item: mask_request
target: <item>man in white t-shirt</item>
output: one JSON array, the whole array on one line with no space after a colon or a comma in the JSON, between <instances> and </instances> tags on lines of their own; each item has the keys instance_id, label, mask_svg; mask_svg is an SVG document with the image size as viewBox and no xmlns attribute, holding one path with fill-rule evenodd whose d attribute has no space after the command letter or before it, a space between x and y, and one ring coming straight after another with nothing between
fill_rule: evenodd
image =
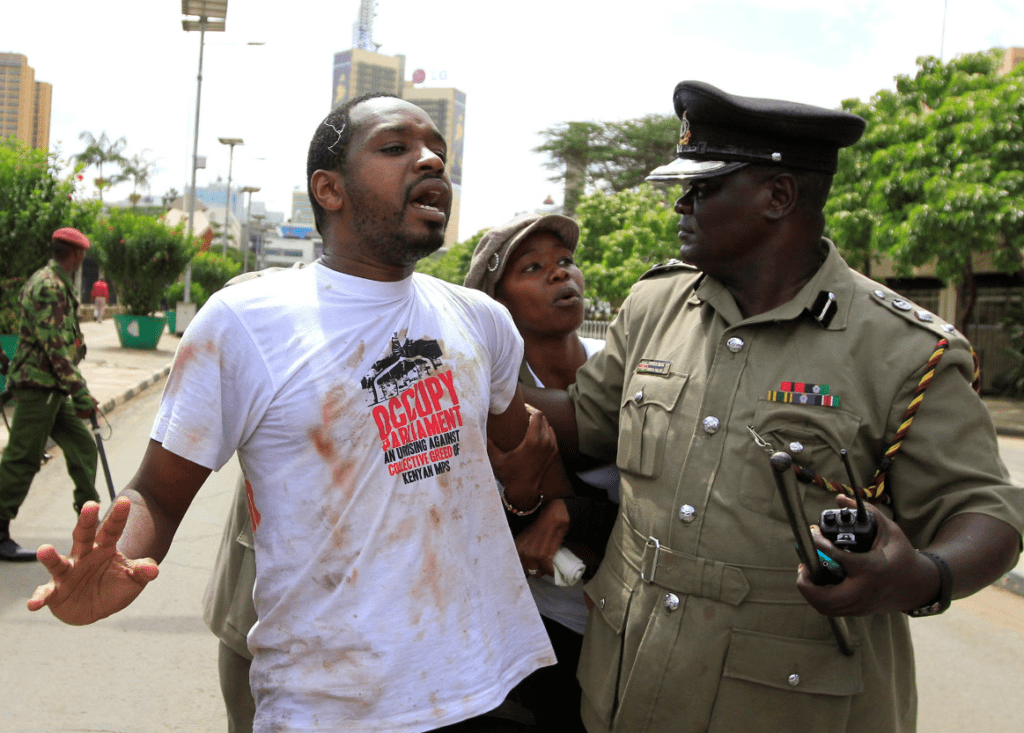
<instances>
[{"instance_id":1,"label":"man in white t-shirt","mask_svg":"<svg viewBox=\"0 0 1024 733\"><path fill-rule=\"evenodd\" d=\"M91 623L127 606L154 577L180 519L207 476L237 452L247 484L257 557L256 604L259 620L247 639L254 658L250 679L257 703L255 731L426 731L453 726L456 731L519 731L502 701L520 679L555 661L526 584L486 456L487 436L507 449L519 444L531 419L516 382L524 347L507 311L482 294L413 273L415 262L440 247L452 200L443 138L423 110L394 96L357 99L328 115L312 138L307 166L310 199L326 247L319 263L224 289L208 301L182 338L142 465L97 532L98 505L83 510L69 558L44 545L38 556L54 578L33 595L29 609L46 607L67 624ZM542 489L548 496L566 489L564 475L555 460ZM526 506L535 487L505 488L512 505Z\"/></svg>"}]
</instances>

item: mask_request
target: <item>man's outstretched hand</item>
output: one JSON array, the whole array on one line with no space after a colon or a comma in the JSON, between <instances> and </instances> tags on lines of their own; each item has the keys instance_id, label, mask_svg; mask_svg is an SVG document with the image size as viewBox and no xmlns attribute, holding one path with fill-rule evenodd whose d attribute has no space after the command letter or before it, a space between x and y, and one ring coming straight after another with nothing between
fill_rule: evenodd
<instances>
[{"instance_id":1,"label":"man's outstretched hand","mask_svg":"<svg viewBox=\"0 0 1024 733\"><path fill-rule=\"evenodd\" d=\"M37 588L27 604L30 611L36 611L48 605L54 616L70 625L85 625L106 617L128 606L159 573L157 563L149 558L130 560L116 549L129 515L131 503L127 497L119 497L105 520L99 527L99 504L88 501L83 508L73 534L73 545L69 557L61 556L52 545L42 545L37 552L38 559L52 575L51 581Z\"/></svg>"}]
</instances>

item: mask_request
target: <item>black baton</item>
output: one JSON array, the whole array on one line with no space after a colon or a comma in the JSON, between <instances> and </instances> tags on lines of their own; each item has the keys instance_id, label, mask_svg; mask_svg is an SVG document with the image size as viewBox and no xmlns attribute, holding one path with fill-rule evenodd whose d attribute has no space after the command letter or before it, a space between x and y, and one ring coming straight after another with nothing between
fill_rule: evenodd
<instances>
[{"instance_id":1,"label":"black baton","mask_svg":"<svg viewBox=\"0 0 1024 733\"><path fill-rule=\"evenodd\" d=\"M835 568L825 568L814 544L799 493L788 486L783 476L792 466L792 457L782 451L772 454L770 461L777 488L795 538L798 556L808 569L812 581L817 585L837 583L845 574L835 561L829 560ZM848 627L844 618L827 616L828 620L841 652L846 656L852 656L854 651Z\"/></svg>"},{"instance_id":2,"label":"black baton","mask_svg":"<svg viewBox=\"0 0 1024 733\"><path fill-rule=\"evenodd\" d=\"M112 503L115 501L116 496L107 459L104 448L97 416L95 408L90 414L90 418L98 450L102 463L109 493Z\"/></svg>"}]
</instances>

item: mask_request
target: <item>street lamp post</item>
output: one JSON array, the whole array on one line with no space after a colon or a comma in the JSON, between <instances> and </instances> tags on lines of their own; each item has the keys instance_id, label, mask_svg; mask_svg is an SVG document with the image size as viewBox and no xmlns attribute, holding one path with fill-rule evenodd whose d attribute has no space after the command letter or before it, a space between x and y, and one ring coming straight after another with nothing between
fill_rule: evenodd
<instances>
[{"instance_id":1,"label":"street lamp post","mask_svg":"<svg viewBox=\"0 0 1024 733\"><path fill-rule=\"evenodd\" d=\"M227 194L225 206L225 216L222 251L222 255L226 257L228 237L229 217L231 198L231 183L233 160L233 148L237 145L245 144L241 138L233 138L219 137L219 142L229 146L229 170L227 184Z\"/></svg>"},{"instance_id":2,"label":"street lamp post","mask_svg":"<svg viewBox=\"0 0 1024 733\"><path fill-rule=\"evenodd\" d=\"M263 241L262 220L266 217L262 215L256 215L252 217L257 223L256 229L257 233L256 267L257 271L263 268Z\"/></svg>"},{"instance_id":3,"label":"street lamp post","mask_svg":"<svg viewBox=\"0 0 1024 733\"><path fill-rule=\"evenodd\" d=\"M243 264L242 272L248 272L248 260L250 245L250 233L252 216L251 214L252 194L259 191L261 187L247 186L241 189L243 193L248 193L249 195L246 217L246 225L245 229L246 233L244 245Z\"/></svg>"},{"instance_id":4,"label":"street lamp post","mask_svg":"<svg viewBox=\"0 0 1024 733\"><path fill-rule=\"evenodd\" d=\"M182 14L191 17L182 19L182 28L187 32L200 31L200 46L193 148L191 164L191 185L189 193L188 240L191 244L193 233L194 219L200 109L203 56L206 31L223 32L226 27L227 0L182 0ZM175 331L182 332L196 310L191 303L191 262L186 265L184 287L184 301L187 312L177 319Z\"/></svg>"}]
</instances>

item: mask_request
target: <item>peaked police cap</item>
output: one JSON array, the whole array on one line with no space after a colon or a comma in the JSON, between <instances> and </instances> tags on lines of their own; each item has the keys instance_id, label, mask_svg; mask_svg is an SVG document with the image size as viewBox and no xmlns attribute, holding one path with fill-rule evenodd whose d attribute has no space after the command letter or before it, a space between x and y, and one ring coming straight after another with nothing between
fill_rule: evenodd
<instances>
[{"instance_id":1,"label":"peaked police cap","mask_svg":"<svg viewBox=\"0 0 1024 733\"><path fill-rule=\"evenodd\" d=\"M751 164L772 165L832 174L837 171L838 149L854 144L863 134L865 123L863 118L846 112L786 101L731 95L709 84L698 81L683 81L676 86L673 99L676 113L681 123L676 160L653 171L647 178L653 181L685 181L724 175Z\"/></svg>"}]
</instances>

